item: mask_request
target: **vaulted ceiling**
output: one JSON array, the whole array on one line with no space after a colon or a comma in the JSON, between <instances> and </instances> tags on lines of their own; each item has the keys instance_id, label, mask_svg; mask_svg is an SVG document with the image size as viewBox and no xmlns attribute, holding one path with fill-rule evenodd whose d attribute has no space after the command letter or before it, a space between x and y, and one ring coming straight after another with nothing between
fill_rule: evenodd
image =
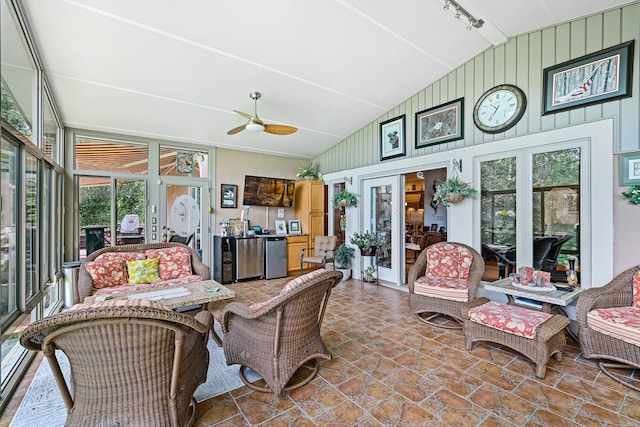
<instances>
[{"instance_id":1,"label":"vaulted ceiling","mask_svg":"<svg viewBox=\"0 0 640 427\"><path fill-rule=\"evenodd\" d=\"M487 48L503 43L510 37L629 3L623 0L458 0L459 5L485 24L479 29L467 30L468 21L455 19L453 8L444 10L444 0L271 0L217 1L207 0L21 0L65 125L70 127L289 156L313 158ZM258 114L264 122L295 126L300 130L288 136L244 131L228 136L227 131L248 121L233 110L254 114L254 104L248 94L260 90L262 97L257 103Z\"/></svg>"}]
</instances>

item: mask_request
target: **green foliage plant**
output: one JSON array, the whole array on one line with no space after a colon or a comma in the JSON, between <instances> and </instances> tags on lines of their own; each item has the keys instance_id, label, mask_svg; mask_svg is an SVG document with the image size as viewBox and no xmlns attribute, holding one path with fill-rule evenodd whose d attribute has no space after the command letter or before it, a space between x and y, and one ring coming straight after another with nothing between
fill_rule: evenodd
<instances>
[{"instance_id":1,"label":"green foliage plant","mask_svg":"<svg viewBox=\"0 0 640 427\"><path fill-rule=\"evenodd\" d=\"M640 185L632 185L629 190L628 192L622 192L621 195L627 200L629 204L637 205L640 204Z\"/></svg>"},{"instance_id":2,"label":"green foliage plant","mask_svg":"<svg viewBox=\"0 0 640 427\"><path fill-rule=\"evenodd\" d=\"M478 191L472 187L469 183L462 181L456 176L447 179L443 182L436 185L436 190L434 194L433 199L437 204L441 204L448 208L453 197L457 196L461 199L467 197L473 198L477 197Z\"/></svg>"},{"instance_id":3,"label":"green foliage plant","mask_svg":"<svg viewBox=\"0 0 640 427\"><path fill-rule=\"evenodd\" d=\"M334 258L337 268L342 269L350 269L352 264L352 259L355 254L355 249L344 244L341 244L334 252Z\"/></svg>"},{"instance_id":4,"label":"green foliage plant","mask_svg":"<svg viewBox=\"0 0 640 427\"><path fill-rule=\"evenodd\" d=\"M368 231L362 232L356 232L350 237L350 242L355 245L363 252L371 252L375 248L383 246L384 242L384 238L376 233Z\"/></svg>"},{"instance_id":5,"label":"green foliage plant","mask_svg":"<svg viewBox=\"0 0 640 427\"><path fill-rule=\"evenodd\" d=\"M334 195L333 200L333 207L338 208L343 208L357 207L358 202L357 198L359 194L349 192L349 191L345 189L340 192Z\"/></svg>"},{"instance_id":6,"label":"green foliage plant","mask_svg":"<svg viewBox=\"0 0 640 427\"><path fill-rule=\"evenodd\" d=\"M320 165L309 160L304 160L301 164L301 170L297 173L297 177L306 180L322 180L322 175L319 170Z\"/></svg>"}]
</instances>

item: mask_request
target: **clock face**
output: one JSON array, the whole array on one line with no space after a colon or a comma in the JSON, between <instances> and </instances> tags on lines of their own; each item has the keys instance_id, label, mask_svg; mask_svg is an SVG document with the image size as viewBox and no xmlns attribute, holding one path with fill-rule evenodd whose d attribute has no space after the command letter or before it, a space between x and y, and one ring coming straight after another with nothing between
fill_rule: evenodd
<instances>
[{"instance_id":1,"label":"clock face","mask_svg":"<svg viewBox=\"0 0 640 427\"><path fill-rule=\"evenodd\" d=\"M185 237L190 236L196 232L199 225L200 213L199 207L195 199L188 195L181 195L173 202L170 213L171 227L178 236Z\"/></svg>"},{"instance_id":2,"label":"clock face","mask_svg":"<svg viewBox=\"0 0 640 427\"><path fill-rule=\"evenodd\" d=\"M518 87L511 85L499 85L485 92L477 102L474 108L474 122L478 128L487 133L496 133L504 131L515 125L523 115L526 108L526 97L523 91Z\"/></svg>"}]
</instances>

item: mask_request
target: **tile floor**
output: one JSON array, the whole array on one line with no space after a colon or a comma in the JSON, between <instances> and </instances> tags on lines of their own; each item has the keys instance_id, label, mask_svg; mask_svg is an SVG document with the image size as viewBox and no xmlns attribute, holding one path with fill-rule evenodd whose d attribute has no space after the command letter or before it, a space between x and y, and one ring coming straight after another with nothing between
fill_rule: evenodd
<instances>
[{"instance_id":1,"label":"tile floor","mask_svg":"<svg viewBox=\"0 0 640 427\"><path fill-rule=\"evenodd\" d=\"M476 344L471 352L465 351L463 332L426 326L410 314L406 292L366 283L362 290L358 281L350 280L337 286L332 294L323 326L323 337L334 358L330 361L322 361L319 375L309 384L280 398L243 387L199 404L197 426L325 426L330 425L403 426L634 426L640 424L640 394L619 385L600 373L594 362L583 359L575 342L569 340L562 362L551 359L545 379L535 378L533 364L513 351L493 345ZM258 301L279 293L283 280L246 282L231 285L241 301ZM0 427L7 427L36 368L32 368L0 420Z\"/></svg>"}]
</instances>

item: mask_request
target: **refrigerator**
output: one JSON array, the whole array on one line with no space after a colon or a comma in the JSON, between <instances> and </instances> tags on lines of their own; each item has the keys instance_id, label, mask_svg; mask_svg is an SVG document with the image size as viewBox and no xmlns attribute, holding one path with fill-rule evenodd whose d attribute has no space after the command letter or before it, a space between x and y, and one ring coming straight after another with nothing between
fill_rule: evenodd
<instances>
[{"instance_id":1,"label":"refrigerator","mask_svg":"<svg viewBox=\"0 0 640 427\"><path fill-rule=\"evenodd\" d=\"M287 242L285 237L279 236L280 237L273 236L275 237L263 237L264 243L264 270L265 278L268 279L287 277Z\"/></svg>"}]
</instances>

